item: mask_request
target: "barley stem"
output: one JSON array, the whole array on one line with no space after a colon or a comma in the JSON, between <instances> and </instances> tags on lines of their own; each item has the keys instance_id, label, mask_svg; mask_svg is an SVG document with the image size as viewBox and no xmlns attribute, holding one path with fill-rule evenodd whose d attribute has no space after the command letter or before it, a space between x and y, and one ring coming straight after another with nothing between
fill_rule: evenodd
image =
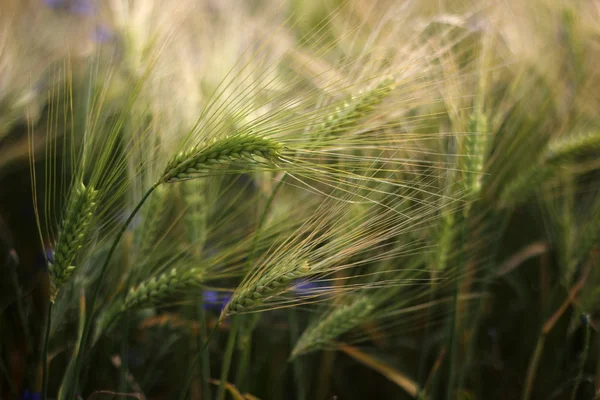
<instances>
[{"instance_id":1,"label":"barley stem","mask_svg":"<svg viewBox=\"0 0 600 400\"><path fill-rule=\"evenodd\" d=\"M224 357L222 366L217 400L225 400L225 382L228 381L228 377L230 368L237 335L239 326L239 316L234 316L232 320Z\"/></svg>"},{"instance_id":2,"label":"barley stem","mask_svg":"<svg viewBox=\"0 0 600 400\"><path fill-rule=\"evenodd\" d=\"M211 389L209 381L210 377L210 363L209 352L202 352L201 372L201 380L202 399L211 399ZM202 297L200 295L196 305L197 318L199 322L198 350L202 349L203 343L207 341L206 320L206 314L204 310L204 305ZM191 366L190 368L191 372L195 366Z\"/></svg>"},{"instance_id":3,"label":"barley stem","mask_svg":"<svg viewBox=\"0 0 600 400\"><path fill-rule=\"evenodd\" d=\"M90 303L90 318L85 323L81 343L83 347L87 341L90 332L94 314L95 305L102 285L100 283L103 281L111 259L119 243L122 236L125 232L139 210L145 202L161 182L159 181L150 187L130 214L115 237L103 264L101 268L98 280L99 284L97 284ZM67 394L68 398L75 398L79 378L76 373L74 380L75 381ZM82 351L78 353L76 361L76 371L79 371L84 352Z\"/></svg>"},{"instance_id":4,"label":"barley stem","mask_svg":"<svg viewBox=\"0 0 600 400\"><path fill-rule=\"evenodd\" d=\"M579 358L581 358L577 376L574 384L571 396L571 400L576 400L577 390L581 382L583 375L585 365L589 351L591 334L591 329L588 315L584 314L583 316L585 327L585 331L584 348L582 353Z\"/></svg>"},{"instance_id":5,"label":"barley stem","mask_svg":"<svg viewBox=\"0 0 600 400\"><path fill-rule=\"evenodd\" d=\"M205 341L204 344L198 353L194 358L191 363L186 382L183 387L182 391L180 395L179 400L185 400L189 387L194 376L193 371L195 365L202 356L203 353L206 349L209 343L217 329L221 321L222 320L218 319L215 324Z\"/></svg>"},{"instance_id":6,"label":"barley stem","mask_svg":"<svg viewBox=\"0 0 600 400\"><path fill-rule=\"evenodd\" d=\"M47 400L47 391L49 370L48 361L48 349L50 333L51 321L52 311L54 302L50 301L49 300L48 305L46 329L44 341L42 357L42 400Z\"/></svg>"},{"instance_id":7,"label":"barley stem","mask_svg":"<svg viewBox=\"0 0 600 400\"><path fill-rule=\"evenodd\" d=\"M299 400L305 400L307 396L306 395L306 388L305 384L306 380L303 368L303 361L300 357L291 361L293 366L293 370L298 397ZM291 343L296 343L300 336L300 330L299 323L297 315L297 311L295 309L291 309L288 315L288 321L290 328L290 339Z\"/></svg>"},{"instance_id":8,"label":"barley stem","mask_svg":"<svg viewBox=\"0 0 600 400\"><path fill-rule=\"evenodd\" d=\"M530 400L532 390L537 370L543 351L545 340L546 335L543 331L539 336L534 353L530 361L527 372L526 384L522 396L522 400Z\"/></svg>"},{"instance_id":9,"label":"barley stem","mask_svg":"<svg viewBox=\"0 0 600 400\"><path fill-rule=\"evenodd\" d=\"M456 373L455 368L457 363L459 339L460 331L460 319L458 314L460 310L460 295L463 273L466 262L463 258L466 250L466 235L467 237L466 221L464 217L462 217L459 222L461 231L460 256L458 263L459 273L455 283L455 289L453 307L450 329L451 333L449 347L450 354L449 361L449 365L450 369L449 374L449 380L447 388L447 399L450 400L454 398L453 394L456 381Z\"/></svg>"}]
</instances>

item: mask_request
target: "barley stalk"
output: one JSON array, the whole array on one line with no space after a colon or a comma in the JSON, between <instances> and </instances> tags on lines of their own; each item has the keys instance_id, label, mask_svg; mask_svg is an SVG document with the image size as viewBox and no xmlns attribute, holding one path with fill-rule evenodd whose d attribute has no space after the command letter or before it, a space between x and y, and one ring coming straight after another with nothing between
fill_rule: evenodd
<instances>
[{"instance_id":1,"label":"barley stalk","mask_svg":"<svg viewBox=\"0 0 600 400\"><path fill-rule=\"evenodd\" d=\"M49 273L51 277L51 301L54 302L60 288L70 277L76 268L73 264L78 253L85 243L96 206L96 198L98 192L91 187L86 187L83 183L79 183L73 192L72 198L68 207L58 238L55 250L53 252L53 260L48 265Z\"/></svg>"},{"instance_id":2,"label":"barley stalk","mask_svg":"<svg viewBox=\"0 0 600 400\"><path fill-rule=\"evenodd\" d=\"M176 182L209 175L211 168L221 165L225 165L240 161L244 161L251 164L274 164L279 157L283 148L282 144L274 140L249 134L239 134L203 143L177 155L169 161L161 178L161 182Z\"/></svg>"},{"instance_id":3,"label":"barley stalk","mask_svg":"<svg viewBox=\"0 0 600 400\"><path fill-rule=\"evenodd\" d=\"M320 318L318 322L305 330L293 349L291 356L292 359L300 355L319 349L324 345L363 323L372 312L375 307L372 301L367 297L362 296L351 303L339 306L323 318Z\"/></svg>"},{"instance_id":4,"label":"barley stalk","mask_svg":"<svg viewBox=\"0 0 600 400\"><path fill-rule=\"evenodd\" d=\"M136 287L131 289L127 295L121 307L121 311L124 311L136 308L143 308L153 306L158 304L163 300L176 293L198 286L202 279L202 276L198 268L183 269L174 267L169 271L162 274L157 277L153 277L143 282Z\"/></svg>"},{"instance_id":5,"label":"barley stalk","mask_svg":"<svg viewBox=\"0 0 600 400\"><path fill-rule=\"evenodd\" d=\"M292 282L300 278L304 277L311 272L311 268L306 261L288 263L284 267L276 268L270 273L241 285L239 289L234 294L222 312L222 318L226 316L245 311L258 306L264 303L266 299L283 291L289 287Z\"/></svg>"}]
</instances>

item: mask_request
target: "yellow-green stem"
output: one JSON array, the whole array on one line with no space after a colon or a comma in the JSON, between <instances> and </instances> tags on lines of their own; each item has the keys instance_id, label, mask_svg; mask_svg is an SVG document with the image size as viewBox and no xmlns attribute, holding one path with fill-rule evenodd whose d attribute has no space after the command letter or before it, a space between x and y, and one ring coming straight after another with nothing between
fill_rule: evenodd
<instances>
[{"instance_id":1,"label":"yellow-green stem","mask_svg":"<svg viewBox=\"0 0 600 400\"><path fill-rule=\"evenodd\" d=\"M51 319L53 306L53 302L49 300L48 305L48 309L46 321L46 329L43 348L42 359L42 399L47 400L48 374L49 376L48 355L48 350L49 340L51 328Z\"/></svg>"}]
</instances>

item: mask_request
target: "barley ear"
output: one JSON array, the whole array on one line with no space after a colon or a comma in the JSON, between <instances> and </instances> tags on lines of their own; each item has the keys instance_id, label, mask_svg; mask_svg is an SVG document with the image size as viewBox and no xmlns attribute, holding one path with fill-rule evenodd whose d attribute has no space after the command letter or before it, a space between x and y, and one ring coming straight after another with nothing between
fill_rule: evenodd
<instances>
[{"instance_id":1,"label":"barley ear","mask_svg":"<svg viewBox=\"0 0 600 400\"><path fill-rule=\"evenodd\" d=\"M234 314L246 311L263 304L268 298L283 292L296 280L305 277L311 273L312 269L306 261L288 263L276 266L268 273L244 284L235 292L230 300L221 313L221 318Z\"/></svg>"},{"instance_id":2,"label":"barley ear","mask_svg":"<svg viewBox=\"0 0 600 400\"><path fill-rule=\"evenodd\" d=\"M183 269L174 267L169 271L162 274L157 277L153 277L144 281L135 288L130 289L121 306L121 312L133 309L144 308L154 306L176 293L188 290L198 286L202 281L202 275L198 268Z\"/></svg>"},{"instance_id":3,"label":"barley ear","mask_svg":"<svg viewBox=\"0 0 600 400\"><path fill-rule=\"evenodd\" d=\"M596 151L600 148L600 133L573 135L563 139L558 139L551 142L543 153L541 159L538 163L509 183L503 192L500 197L500 205L504 207L510 206L527 199L536 189L549 180L557 175L558 169L562 166L571 162L576 161L583 155Z\"/></svg>"},{"instance_id":4,"label":"barley ear","mask_svg":"<svg viewBox=\"0 0 600 400\"><path fill-rule=\"evenodd\" d=\"M395 81L389 77L372 89L364 91L354 96L349 101L345 102L343 106L327 117L326 121L317 126L316 129L320 133L320 137L327 137L331 135L341 134L354 127L359 119L365 117L375 109L385 98L389 96L395 86Z\"/></svg>"},{"instance_id":5,"label":"barley ear","mask_svg":"<svg viewBox=\"0 0 600 400\"><path fill-rule=\"evenodd\" d=\"M600 132L591 133L572 135L566 138L556 140L550 143L544 157L544 162L553 165L557 165L579 160L578 159L583 155L592 153L600 150Z\"/></svg>"},{"instance_id":6,"label":"barley ear","mask_svg":"<svg viewBox=\"0 0 600 400\"><path fill-rule=\"evenodd\" d=\"M291 360L299 356L319 349L339 336L364 323L375 308L374 303L367 297L363 297L358 298L349 304L339 306L323 318L319 318L316 324L308 327L303 333L294 348L291 355Z\"/></svg>"},{"instance_id":7,"label":"barley ear","mask_svg":"<svg viewBox=\"0 0 600 400\"><path fill-rule=\"evenodd\" d=\"M465 154L465 167L464 186L467 192L472 198L476 198L480 194L482 183L482 176L487 149L488 136L487 133L488 128L486 116L480 113L471 116L470 125L470 134L466 136L464 140Z\"/></svg>"},{"instance_id":8,"label":"barley ear","mask_svg":"<svg viewBox=\"0 0 600 400\"><path fill-rule=\"evenodd\" d=\"M227 165L237 162L244 162L250 164L260 164L275 165L281 154L283 148L282 144L274 140L250 134L239 134L202 143L178 154L169 161L161 178L161 182L176 182L210 175L211 171L221 165Z\"/></svg>"},{"instance_id":9,"label":"barley ear","mask_svg":"<svg viewBox=\"0 0 600 400\"><path fill-rule=\"evenodd\" d=\"M68 208L59 233L57 243L53 253L53 261L48 263L48 268L51 279L51 289L50 298L53 303L58 293L60 288L70 277L76 268L73 264L80 250L86 242L96 206L97 191L90 187L86 187L83 183L79 183L73 192Z\"/></svg>"},{"instance_id":10,"label":"barley ear","mask_svg":"<svg viewBox=\"0 0 600 400\"><path fill-rule=\"evenodd\" d=\"M520 175L509 183L500 195L499 201L500 207L508 207L513 206L527 199L543 184L556 175L556 168L551 166L536 165Z\"/></svg>"}]
</instances>

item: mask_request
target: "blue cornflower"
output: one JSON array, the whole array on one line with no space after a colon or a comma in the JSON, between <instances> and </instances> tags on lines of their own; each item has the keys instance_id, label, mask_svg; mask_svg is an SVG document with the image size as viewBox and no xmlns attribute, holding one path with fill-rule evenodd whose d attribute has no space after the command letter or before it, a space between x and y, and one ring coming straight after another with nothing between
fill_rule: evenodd
<instances>
[{"instance_id":1,"label":"blue cornflower","mask_svg":"<svg viewBox=\"0 0 600 400\"><path fill-rule=\"evenodd\" d=\"M95 30L93 34L93 40L98 43L105 43L110 41L113 37L114 36L112 31L108 28L104 26L98 25Z\"/></svg>"},{"instance_id":2,"label":"blue cornflower","mask_svg":"<svg viewBox=\"0 0 600 400\"><path fill-rule=\"evenodd\" d=\"M231 293L219 293L218 291L208 290L203 291L204 309L212 309L216 310L221 311L229 301L231 297Z\"/></svg>"},{"instance_id":3,"label":"blue cornflower","mask_svg":"<svg viewBox=\"0 0 600 400\"><path fill-rule=\"evenodd\" d=\"M25 389L22 394L21 396L21 400L40 400L41 398L41 393L39 392L30 392L29 390Z\"/></svg>"},{"instance_id":4,"label":"blue cornflower","mask_svg":"<svg viewBox=\"0 0 600 400\"><path fill-rule=\"evenodd\" d=\"M50 247L46 247L46 248L38 252L37 251L36 260L36 265L40 267L41 268L45 269L48 267L48 263L53 263L54 261L54 256L53 249Z\"/></svg>"},{"instance_id":5,"label":"blue cornflower","mask_svg":"<svg viewBox=\"0 0 600 400\"><path fill-rule=\"evenodd\" d=\"M95 13L95 6L91 0L42 0L47 6L53 9L58 10L62 10L75 15L87 16Z\"/></svg>"},{"instance_id":6,"label":"blue cornflower","mask_svg":"<svg viewBox=\"0 0 600 400\"><path fill-rule=\"evenodd\" d=\"M297 281L297 283L293 286L293 290L296 294L303 295L314 293L316 290L321 289L319 285L313 282L307 281Z\"/></svg>"}]
</instances>

